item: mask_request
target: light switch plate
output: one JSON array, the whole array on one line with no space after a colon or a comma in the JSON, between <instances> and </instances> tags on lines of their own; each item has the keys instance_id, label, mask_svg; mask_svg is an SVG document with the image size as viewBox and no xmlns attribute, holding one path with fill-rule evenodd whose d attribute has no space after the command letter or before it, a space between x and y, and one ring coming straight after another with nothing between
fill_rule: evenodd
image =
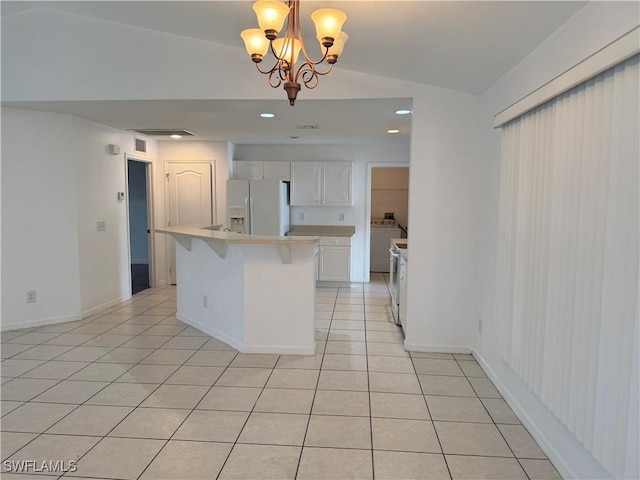
<instances>
[{"instance_id":1,"label":"light switch plate","mask_svg":"<svg viewBox=\"0 0 640 480\"><path fill-rule=\"evenodd\" d=\"M104 221L98 221L97 224L97 232L106 231L106 222Z\"/></svg>"}]
</instances>

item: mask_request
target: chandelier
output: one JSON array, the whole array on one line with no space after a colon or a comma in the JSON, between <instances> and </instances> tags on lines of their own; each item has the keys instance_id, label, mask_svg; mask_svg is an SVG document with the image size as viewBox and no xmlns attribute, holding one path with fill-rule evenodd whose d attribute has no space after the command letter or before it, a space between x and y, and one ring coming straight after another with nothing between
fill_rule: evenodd
<instances>
[{"instance_id":1,"label":"chandelier","mask_svg":"<svg viewBox=\"0 0 640 480\"><path fill-rule=\"evenodd\" d=\"M321 46L322 57L317 61L311 60L303 40L300 25L300 0L289 0L285 3L273 0L261 0L254 3L253 8L257 16L260 28L244 30L241 34L247 51L260 73L268 75L270 87L276 88L283 84L291 106L294 105L302 83L311 90L318 85L319 76L327 75L332 69L343 49L349 35L340 30L347 18L346 14L336 9L322 9L314 11L311 16L316 28L317 38ZM269 49L276 61L270 69L264 70L259 67ZM284 38L277 38L286 18L287 22ZM296 68L296 63L301 52L305 60ZM325 62L328 66L324 65L323 71L316 68Z\"/></svg>"}]
</instances>

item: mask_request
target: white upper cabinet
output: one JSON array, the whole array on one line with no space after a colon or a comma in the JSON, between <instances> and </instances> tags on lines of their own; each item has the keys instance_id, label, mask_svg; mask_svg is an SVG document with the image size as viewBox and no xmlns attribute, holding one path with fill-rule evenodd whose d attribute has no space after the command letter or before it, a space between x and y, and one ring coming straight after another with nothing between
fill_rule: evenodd
<instances>
[{"instance_id":1,"label":"white upper cabinet","mask_svg":"<svg viewBox=\"0 0 640 480\"><path fill-rule=\"evenodd\" d=\"M291 166L292 178L292 189L291 204L297 206L312 206L316 205L337 206L350 206L352 202L351 186L352 180L351 162L292 162Z\"/></svg>"},{"instance_id":2,"label":"white upper cabinet","mask_svg":"<svg viewBox=\"0 0 640 480\"><path fill-rule=\"evenodd\" d=\"M291 167L291 205L305 206L321 204L321 164L313 162L292 162Z\"/></svg>"},{"instance_id":3,"label":"white upper cabinet","mask_svg":"<svg viewBox=\"0 0 640 480\"><path fill-rule=\"evenodd\" d=\"M323 170L322 195L322 204L330 206L340 206L351 205L351 163L324 163L322 166Z\"/></svg>"},{"instance_id":4,"label":"white upper cabinet","mask_svg":"<svg viewBox=\"0 0 640 480\"><path fill-rule=\"evenodd\" d=\"M290 162L280 161L274 161L270 162L263 162L263 179L289 181L291 177L290 172Z\"/></svg>"},{"instance_id":5,"label":"white upper cabinet","mask_svg":"<svg viewBox=\"0 0 640 480\"><path fill-rule=\"evenodd\" d=\"M265 179L290 181L290 162L280 161L234 161L235 179L258 180Z\"/></svg>"},{"instance_id":6,"label":"white upper cabinet","mask_svg":"<svg viewBox=\"0 0 640 480\"><path fill-rule=\"evenodd\" d=\"M255 180L259 179L263 179L263 162L259 161L234 161L235 169L235 177L238 179Z\"/></svg>"}]
</instances>

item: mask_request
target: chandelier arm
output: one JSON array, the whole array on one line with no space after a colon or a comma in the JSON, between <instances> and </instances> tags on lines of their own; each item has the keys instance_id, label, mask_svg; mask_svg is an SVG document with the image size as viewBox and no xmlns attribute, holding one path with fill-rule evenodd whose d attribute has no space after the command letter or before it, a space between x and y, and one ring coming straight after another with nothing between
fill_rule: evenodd
<instances>
[{"instance_id":1,"label":"chandelier arm","mask_svg":"<svg viewBox=\"0 0 640 480\"><path fill-rule=\"evenodd\" d=\"M269 84L272 88L276 88L280 86L282 83L282 75L280 69L273 69L269 74L268 81L269 79ZM277 71L279 75L274 75Z\"/></svg>"},{"instance_id":2,"label":"chandelier arm","mask_svg":"<svg viewBox=\"0 0 640 480\"><path fill-rule=\"evenodd\" d=\"M313 66L309 64L304 64L299 68L297 75L296 80L301 79L306 88L313 89L317 86L319 82L319 78L318 74Z\"/></svg>"},{"instance_id":3,"label":"chandelier arm","mask_svg":"<svg viewBox=\"0 0 640 480\"><path fill-rule=\"evenodd\" d=\"M316 88L314 87L309 87L308 84L315 78L314 83L315 81L316 86L319 80L318 76L323 76L329 74L332 70L334 64L329 64L327 71L318 71L314 64L310 62L306 62L302 65L301 65L296 74L296 83L301 78L303 83L309 88Z\"/></svg>"},{"instance_id":4,"label":"chandelier arm","mask_svg":"<svg viewBox=\"0 0 640 480\"><path fill-rule=\"evenodd\" d=\"M258 71L263 74L269 74L269 75L274 71L278 69L279 65L279 61L277 59L275 63L271 68L266 70L262 70L260 67L260 64L258 63L255 64Z\"/></svg>"},{"instance_id":5,"label":"chandelier arm","mask_svg":"<svg viewBox=\"0 0 640 480\"><path fill-rule=\"evenodd\" d=\"M325 51L321 59L317 61L311 60L311 57L307 52L301 29L301 26L299 20L299 14L300 16L299 7L299 0L297 2L298 4L296 10L296 16L298 17L297 28L297 36L300 40L301 48L302 53L305 59L305 63L312 65L317 65L323 62L327 58L329 47L325 47ZM296 74L296 79L298 76Z\"/></svg>"}]
</instances>

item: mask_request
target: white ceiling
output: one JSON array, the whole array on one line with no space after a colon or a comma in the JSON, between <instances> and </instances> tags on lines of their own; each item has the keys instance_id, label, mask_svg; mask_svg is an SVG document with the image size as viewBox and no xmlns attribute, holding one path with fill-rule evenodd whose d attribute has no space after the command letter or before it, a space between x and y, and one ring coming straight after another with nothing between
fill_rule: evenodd
<instances>
[{"instance_id":1,"label":"white ceiling","mask_svg":"<svg viewBox=\"0 0 640 480\"><path fill-rule=\"evenodd\" d=\"M336 67L474 93L481 93L535 48L583 5L583 1L339 1L303 0L302 16L306 18L315 8L332 7L341 9L349 15L344 29L351 36ZM395 126L388 116L389 110L402 107L397 100L355 100L347 102L299 100L293 109L284 101L240 102L183 101L97 102L46 102L13 104L18 106L71 113L119 128L183 128L196 130L201 139L217 139L210 135L222 133L237 143L290 143L289 136L300 135L299 143L344 143L344 136L370 136ZM227 1L102 1L1 2L2 16L7 17L37 8L47 8L244 48L238 32L258 26L249 1ZM254 120L255 114L264 109L281 113L269 122ZM321 129L312 132L293 129L296 124L321 124ZM214 129L210 127L215 118L225 118L224 122ZM313 39L311 21L302 28ZM408 119L394 118L406 126Z\"/></svg>"},{"instance_id":2,"label":"white ceiling","mask_svg":"<svg viewBox=\"0 0 640 480\"><path fill-rule=\"evenodd\" d=\"M185 129L198 135L193 140L230 141L237 144L271 145L337 145L352 144L367 141L406 141L410 135L411 115L395 115L394 111L402 108L411 109L411 99L298 100L292 109L285 97L281 100L172 100L37 102L7 102L3 105L72 114L123 130L132 129ZM268 119L260 118L260 112L274 113L276 118ZM400 134L390 135L385 132L389 129L400 129ZM318 129L301 129L297 126L318 125ZM164 141L168 137L158 137Z\"/></svg>"}]
</instances>

